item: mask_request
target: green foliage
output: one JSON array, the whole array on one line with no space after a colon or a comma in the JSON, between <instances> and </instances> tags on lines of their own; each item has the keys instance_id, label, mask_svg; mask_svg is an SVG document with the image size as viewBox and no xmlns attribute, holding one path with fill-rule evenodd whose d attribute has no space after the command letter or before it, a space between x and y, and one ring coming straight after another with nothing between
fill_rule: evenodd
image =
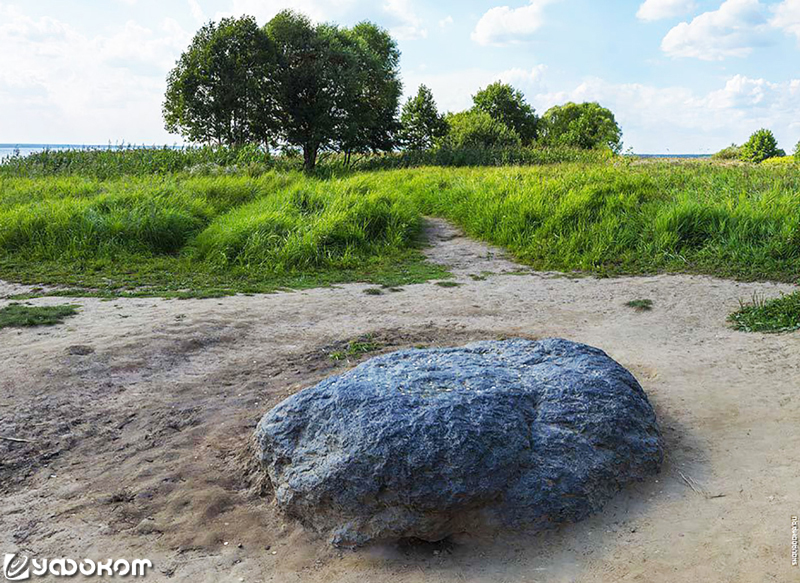
<instances>
[{"instance_id":1,"label":"green foliage","mask_svg":"<svg viewBox=\"0 0 800 583\"><path fill-rule=\"evenodd\" d=\"M643 312L644 311L651 311L653 308L653 301L649 299L637 299L626 302L625 306L632 308L637 311Z\"/></svg>"},{"instance_id":2,"label":"green foliage","mask_svg":"<svg viewBox=\"0 0 800 583\"><path fill-rule=\"evenodd\" d=\"M449 167L480 166L537 165L546 165L570 162L578 162L587 164L606 162L613 156L608 150L582 150L573 148L505 147L486 148L478 146L458 148L454 148L445 142L443 146L424 151L416 151L408 150L398 153L365 159L356 167L360 170L382 170L430 166Z\"/></svg>"},{"instance_id":3,"label":"green foliage","mask_svg":"<svg viewBox=\"0 0 800 583\"><path fill-rule=\"evenodd\" d=\"M261 30L252 17L229 18L203 26L170 74L163 110L166 128L196 143L238 146L246 144L279 145L302 149L305 169L313 170L320 150L331 149L342 152L349 163L351 154L392 150L399 125L396 118L401 88L399 77L399 52L395 42L387 32L368 22L362 22L350 29L324 24L314 25L307 17L291 11L282 11Z\"/></svg>"},{"instance_id":4,"label":"green foliage","mask_svg":"<svg viewBox=\"0 0 800 583\"><path fill-rule=\"evenodd\" d=\"M523 145L530 145L535 139L537 134L538 118L535 114L535 110L526 102L522 93L511 86L498 81L480 90L473 97L475 109L488 113L494 119L502 123L519 135Z\"/></svg>"},{"instance_id":5,"label":"green foliage","mask_svg":"<svg viewBox=\"0 0 800 583\"><path fill-rule=\"evenodd\" d=\"M794 153L794 157L796 161L796 162L800 163L800 140L795 147Z\"/></svg>"},{"instance_id":6,"label":"green foliage","mask_svg":"<svg viewBox=\"0 0 800 583\"><path fill-rule=\"evenodd\" d=\"M439 114L431 91L426 85L420 85L416 96L409 98L403 106L401 114L401 143L407 148L413 151L423 151L432 148L436 141L446 135L448 128L447 124L443 116Z\"/></svg>"},{"instance_id":7,"label":"green foliage","mask_svg":"<svg viewBox=\"0 0 800 583\"><path fill-rule=\"evenodd\" d=\"M0 167L0 176L27 177L62 176L78 176L104 179L127 176L165 175L183 172L206 174L220 173L233 174L242 173L256 175L269 169L297 167L292 161L273 157L261 147L254 145L247 145L238 148L216 147L151 148L124 146L112 149L48 150L23 157L17 156L4 159Z\"/></svg>"},{"instance_id":8,"label":"green foliage","mask_svg":"<svg viewBox=\"0 0 800 583\"><path fill-rule=\"evenodd\" d=\"M473 148L481 149L512 148L520 147L521 143L520 136L513 130L484 111L472 110L448 115L447 122L449 129L444 145L447 149L456 150L461 150Z\"/></svg>"},{"instance_id":9,"label":"green foliage","mask_svg":"<svg viewBox=\"0 0 800 583\"><path fill-rule=\"evenodd\" d=\"M749 139L741 148L741 159L748 162L759 163L769 158L785 156L785 152L779 149L774 135L771 130L762 128L751 135Z\"/></svg>"},{"instance_id":10,"label":"green foliage","mask_svg":"<svg viewBox=\"0 0 800 583\"><path fill-rule=\"evenodd\" d=\"M179 133L191 142L198 143L237 146L249 143L270 144L275 142L276 107L274 91L276 57L274 47L267 36L252 17L224 18L218 24L208 23L201 28L168 76L163 112L166 129L173 133Z\"/></svg>"},{"instance_id":11,"label":"green foliage","mask_svg":"<svg viewBox=\"0 0 800 583\"><path fill-rule=\"evenodd\" d=\"M366 334L366 335L350 341L339 350L335 350L329 353L329 358L334 361L339 361L346 360L350 358L357 358L365 354L375 352L379 350L383 347L382 343L376 340L372 334ZM373 295L379 295L381 290L377 290L379 294L370 294ZM372 290L377 288L368 288Z\"/></svg>"},{"instance_id":12,"label":"green foliage","mask_svg":"<svg viewBox=\"0 0 800 583\"><path fill-rule=\"evenodd\" d=\"M742 148L735 144L731 144L731 145L721 150L713 155L712 158L716 160L740 160L742 153Z\"/></svg>"},{"instance_id":13,"label":"green foliage","mask_svg":"<svg viewBox=\"0 0 800 583\"><path fill-rule=\"evenodd\" d=\"M397 129L395 118L398 107L401 88L398 76L399 53L394 40L384 31L371 23L362 23L349 30L326 24L315 25L305 16L287 10L276 15L264 28L277 49L280 61L276 72L278 115L282 141L302 149L305 170L313 170L320 150L333 147L344 153L347 159L354 152L389 150L394 146L393 136Z\"/></svg>"},{"instance_id":14,"label":"green foliage","mask_svg":"<svg viewBox=\"0 0 800 583\"><path fill-rule=\"evenodd\" d=\"M0 176L0 279L93 288L92 293L220 295L234 291L262 291L281 286L305 287L338 281L364 280L395 285L442 276L441 269L420 262L416 237L422 216L439 216L455 222L469 235L502 246L522 262L540 270L584 271L609 274L673 271L762 280L797 281L800 275L800 175L793 166L760 167L703 163L622 165L609 163L606 152L583 151L577 162L526 167L478 168L425 168L352 174L328 179L272 171L253 177L246 175L193 176L187 175L128 177L106 180L79 177L21 178Z\"/></svg>"},{"instance_id":15,"label":"green foliage","mask_svg":"<svg viewBox=\"0 0 800 583\"><path fill-rule=\"evenodd\" d=\"M622 148L622 132L611 111L602 107L597 103L585 103L577 104L570 102L560 106L555 106L546 112L541 121L543 142L547 145L588 149L608 148L618 154Z\"/></svg>"},{"instance_id":16,"label":"green foliage","mask_svg":"<svg viewBox=\"0 0 800 583\"><path fill-rule=\"evenodd\" d=\"M419 217L407 200L396 199L361 188L337 182L331 183L307 181L298 186L260 198L220 216L197 237L193 245L196 258L216 264L224 268L232 265L276 273L323 268L355 268L367 258L407 248L412 244L419 227Z\"/></svg>"},{"instance_id":17,"label":"green foliage","mask_svg":"<svg viewBox=\"0 0 800 583\"><path fill-rule=\"evenodd\" d=\"M341 29L340 34L356 57L347 105L343 110L344 118L335 141L337 149L345 155L348 165L352 154L393 150L396 144L396 138L400 125L396 118L402 87L399 77L399 65L400 53L394 40L386 31L369 22L362 22L350 29Z\"/></svg>"},{"instance_id":18,"label":"green foliage","mask_svg":"<svg viewBox=\"0 0 800 583\"><path fill-rule=\"evenodd\" d=\"M0 309L0 329L8 327L24 327L47 326L61 324L65 318L75 315L77 312L77 306L71 305L41 306L29 306L16 303L12 303Z\"/></svg>"},{"instance_id":19,"label":"green foliage","mask_svg":"<svg viewBox=\"0 0 800 583\"><path fill-rule=\"evenodd\" d=\"M729 319L737 330L749 332L786 332L800 329L800 293L795 293L768 300L754 296L752 303L748 304L743 304L739 310L731 315Z\"/></svg>"}]
</instances>

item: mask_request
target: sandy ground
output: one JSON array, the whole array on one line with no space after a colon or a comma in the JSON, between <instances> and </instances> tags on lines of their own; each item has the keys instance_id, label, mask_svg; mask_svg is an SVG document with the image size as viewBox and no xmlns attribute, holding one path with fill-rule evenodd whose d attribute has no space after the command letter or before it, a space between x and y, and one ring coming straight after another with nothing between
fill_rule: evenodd
<instances>
[{"instance_id":1,"label":"sandy ground","mask_svg":"<svg viewBox=\"0 0 800 583\"><path fill-rule=\"evenodd\" d=\"M800 580L800 569L790 566L791 516L800 512L800 334L765 335L737 333L726 326L726 315L755 292L771 297L792 288L774 284L745 284L702 277L668 276L595 280L520 271L497 251L463 237L442 222L432 222L430 258L452 266L460 287L445 288L429 283L378 296L365 295L363 285L217 300L74 299L82 308L79 315L54 328L0 330L0 435L30 442L0 441L0 553L17 552L38 557L149 558L155 565L147 581L402 582L784 582ZM286 396L356 362L333 362L328 354L363 334L371 334L388 349L420 345L456 345L485 338L558 336L599 346L636 374L655 406L666 441L667 460L660 477L621 492L597 517L544 534L509 534L493 541L465 536L449 544L381 547L357 552L335 550L281 518L251 482L246 447L259 416ZM654 300L653 312L637 313L623 304L639 297ZM63 297L33 300L38 305L65 303ZM0 283L0 296L23 289Z\"/></svg>"}]
</instances>

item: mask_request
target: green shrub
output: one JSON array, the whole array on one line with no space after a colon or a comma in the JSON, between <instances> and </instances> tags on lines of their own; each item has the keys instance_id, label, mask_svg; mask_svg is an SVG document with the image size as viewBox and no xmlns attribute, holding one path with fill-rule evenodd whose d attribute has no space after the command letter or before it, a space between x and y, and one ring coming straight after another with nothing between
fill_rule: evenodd
<instances>
[{"instance_id":1,"label":"green shrub","mask_svg":"<svg viewBox=\"0 0 800 583\"><path fill-rule=\"evenodd\" d=\"M799 163L800 163L800 140L795 147L794 156L795 160Z\"/></svg>"},{"instance_id":2,"label":"green shrub","mask_svg":"<svg viewBox=\"0 0 800 583\"><path fill-rule=\"evenodd\" d=\"M712 158L716 160L740 160L742 156L742 148L735 144L731 144L731 145L721 150L713 155Z\"/></svg>"},{"instance_id":3,"label":"green shrub","mask_svg":"<svg viewBox=\"0 0 800 583\"><path fill-rule=\"evenodd\" d=\"M596 103L592 102L577 104L570 102L560 106L554 106L545 113L541 121L541 141L548 146L588 149L608 148L617 154L622 151L622 132L612 112Z\"/></svg>"},{"instance_id":4,"label":"green shrub","mask_svg":"<svg viewBox=\"0 0 800 583\"><path fill-rule=\"evenodd\" d=\"M447 119L449 130L444 142L444 147L451 150L482 149L511 148L522 146L520 136L513 130L484 111L472 110L449 115Z\"/></svg>"},{"instance_id":5,"label":"green shrub","mask_svg":"<svg viewBox=\"0 0 800 583\"><path fill-rule=\"evenodd\" d=\"M776 140L771 130L762 128L751 135L749 139L741 148L741 159L748 162L759 163L769 158L785 156L785 152L778 148Z\"/></svg>"},{"instance_id":6,"label":"green shrub","mask_svg":"<svg viewBox=\"0 0 800 583\"><path fill-rule=\"evenodd\" d=\"M248 145L237 148L217 147L152 148L125 146L113 149L48 150L26 156L15 156L5 159L0 166L0 175L15 177L65 176L78 176L105 179L125 176L166 175L189 170L199 175L208 175L230 173L242 173L255 166L277 167L280 162L258 146Z\"/></svg>"}]
</instances>

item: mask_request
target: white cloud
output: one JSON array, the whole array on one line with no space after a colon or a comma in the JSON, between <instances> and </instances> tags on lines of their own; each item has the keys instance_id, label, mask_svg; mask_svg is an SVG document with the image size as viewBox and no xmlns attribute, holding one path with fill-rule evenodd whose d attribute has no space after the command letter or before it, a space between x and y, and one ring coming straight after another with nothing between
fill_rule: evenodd
<instances>
[{"instance_id":1,"label":"white cloud","mask_svg":"<svg viewBox=\"0 0 800 583\"><path fill-rule=\"evenodd\" d=\"M783 148L790 149L800 137L800 80L778 83L736 75L728 80L722 88L700 96L687 87L656 87L640 84L613 84L597 78L588 79L571 91L541 94L534 97L534 103L543 109L568 101L597 101L613 111L625 134L625 142L640 153L703 153L714 152L733 142L742 143L754 131L762 127L773 128Z\"/></svg>"},{"instance_id":2,"label":"white cloud","mask_svg":"<svg viewBox=\"0 0 800 583\"><path fill-rule=\"evenodd\" d=\"M638 19L646 21L653 21L681 16L690 12L696 8L696 3L692 0L646 0L640 7L636 15Z\"/></svg>"},{"instance_id":3,"label":"white cloud","mask_svg":"<svg viewBox=\"0 0 800 583\"><path fill-rule=\"evenodd\" d=\"M401 40L414 40L427 37L427 32L421 20L416 14L411 4L410 0L387 0L383 6L384 11L396 20L399 24L389 29L392 35Z\"/></svg>"},{"instance_id":4,"label":"white cloud","mask_svg":"<svg viewBox=\"0 0 800 583\"><path fill-rule=\"evenodd\" d=\"M774 8L774 16L769 23L776 27L782 29L786 32L795 35L800 42L800 0L785 0Z\"/></svg>"},{"instance_id":5,"label":"white cloud","mask_svg":"<svg viewBox=\"0 0 800 583\"><path fill-rule=\"evenodd\" d=\"M197 0L188 0L189 7L193 18L199 24L205 23L207 19L205 13L202 8L199 4Z\"/></svg>"},{"instance_id":6,"label":"white cloud","mask_svg":"<svg viewBox=\"0 0 800 583\"><path fill-rule=\"evenodd\" d=\"M664 52L673 57L690 57L706 60L722 60L728 57L747 57L755 47L769 43L768 34L769 25L766 20L763 7L758 0L725 0L718 10L704 13L693 19L690 23L684 22L671 29L663 39L661 47Z\"/></svg>"},{"instance_id":7,"label":"white cloud","mask_svg":"<svg viewBox=\"0 0 800 583\"><path fill-rule=\"evenodd\" d=\"M454 21L453 17L449 15L445 18L440 20L439 23L439 27L443 29L448 28L448 27L453 25Z\"/></svg>"},{"instance_id":8,"label":"white cloud","mask_svg":"<svg viewBox=\"0 0 800 583\"><path fill-rule=\"evenodd\" d=\"M472 40L482 45L493 45L502 46L525 41L544 24L544 7L558 0L530 0L529 5L513 9L507 6L494 7L485 13L478 22L471 36Z\"/></svg>"},{"instance_id":9,"label":"white cloud","mask_svg":"<svg viewBox=\"0 0 800 583\"><path fill-rule=\"evenodd\" d=\"M84 140L100 143L116 140L140 141L156 139L173 142L163 129L161 109L167 73L192 36L171 19L164 20L159 29L149 29L132 22L103 35L87 36L67 24L51 18L32 19L14 7L0 5L0 125L7 140L70 142L80 135Z\"/></svg>"}]
</instances>

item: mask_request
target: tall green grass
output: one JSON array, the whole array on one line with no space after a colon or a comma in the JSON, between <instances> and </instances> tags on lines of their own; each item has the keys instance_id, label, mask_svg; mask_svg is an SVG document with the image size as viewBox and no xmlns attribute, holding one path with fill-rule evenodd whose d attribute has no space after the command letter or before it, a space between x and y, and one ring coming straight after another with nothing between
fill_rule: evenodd
<instances>
[{"instance_id":1,"label":"tall green grass","mask_svg":"<svg viewBox=\"0 0 800 583\"><path fill-rule=\"evenodd\" d=\"M204 147L160 148L126 147L105 149L49 150L25 156L11 156L0 160L0 176L23 178L79 176L104 180L127 176L170 175L181 173L193 176L242 176L257 177L270 171L287 171L300 170L303 164L301 156L292 154L274 155L257 146L234 147ZM321 156L315 175L319 177L334 177L358 172L428 166L458 167L471 166L538 165L568 162L602 162L614 157L610 152L559 148L466 148L456 149L444 147L422 152L397 152L379 155L358 156L346 163L343 155L325 151Z\"/></svg>"},{"instance_id":2,"label":"tall green grass","mask_svg":"<svg viewBox=\"0 0 800 583\"><path fill-rule=\"evenodd\" d=\"M258 175L270 169L287 168L287 161L283 162L257 146L247 146L235 148L205 146L173 148L123 147L111 149L99 149L93 148L66 150L49 150L24 156L11 156L0 161L0 176L19 177L79 176L103 179L125 176L166 175L182 172L190 172L198 174L243 174Z\"/></svg>"},{"instance_id":3,"label":"tall green grass","mask_svg":"<svg viewBox=\"0 0 800 583\"><path fill-rule=\"evenodd\" d=\"M424 215L444 217L461 226L469 235L504 247L521 261L539 269L616 274L687 272L742 278L796 281L800 278L800 172L795 166L722 166L707 162L634 164L612 160L605 162L488 168L426 168L358 173L326 180L296 173L271 171L259 176L229 176L153 175L102 180L83 177L18 178L0 177L0 278L91 285L108 280L110 285L166 285L186 287L209 285L232 288L286 278L324 274L325 281L361 278L367 271L401 265L415 254L420 223Z\"/></svg>"}]
</instances>

